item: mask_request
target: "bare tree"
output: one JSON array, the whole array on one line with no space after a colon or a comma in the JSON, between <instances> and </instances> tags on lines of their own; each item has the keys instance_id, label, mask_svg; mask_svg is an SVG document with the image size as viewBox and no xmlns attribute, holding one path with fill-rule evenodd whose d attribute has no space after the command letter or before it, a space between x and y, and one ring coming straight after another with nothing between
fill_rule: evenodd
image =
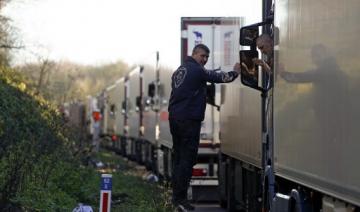
<instances>
[{"instance_id":1,"label":"bare tree","mask_svg":"<svg viewBox=\"0 0 360 212\"><path fill-rule=\"evenodd\" d=\"M41 91L43 84L45 74L47 71L48 66L49 62L48 58L44 59L40 64L40 73L38 81L36 91L37 89L36 93L38 94L42 92Z\"/></svg>"},{"instance_id":2,"label":"bare tree","mask_svg":"<svg viewBox=\"0 0 360 212\"><path fill-rule=\"evenodd\" d=\"M15 37L16 31L14 27L12 27L10 23L12 21L7 17L6 17L1 14L2 10L6 4L7 3L11 1L9 0L0 0L0 65L3 65L7 66L9 65L10 57L10 50L15 49L21 49L25 47L23 45L19 45L15 43Z\"/></svg>"}]
</instances>

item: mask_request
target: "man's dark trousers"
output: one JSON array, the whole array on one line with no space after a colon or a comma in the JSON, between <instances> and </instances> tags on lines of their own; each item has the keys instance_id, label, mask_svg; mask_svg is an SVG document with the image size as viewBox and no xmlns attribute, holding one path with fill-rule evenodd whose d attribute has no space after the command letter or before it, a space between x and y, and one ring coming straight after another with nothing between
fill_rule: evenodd
<instances>
[{"instance_id":1,"label":"man's dark trousers","mask_svg":"<svg viewBox=\"0 0 360 212\"><path fill-rule=\"evenodd\" d=\"M175 203L183 201L187 199L187 189L189 185L191 179L192 173L192 168L196 163L199 141L201 125L201 120L183 120L169 119L170 126L170 130L172 135L173 141L173 149L172 172L172 182L173 194L172 201Z\"/></svg>"}]
</instances>

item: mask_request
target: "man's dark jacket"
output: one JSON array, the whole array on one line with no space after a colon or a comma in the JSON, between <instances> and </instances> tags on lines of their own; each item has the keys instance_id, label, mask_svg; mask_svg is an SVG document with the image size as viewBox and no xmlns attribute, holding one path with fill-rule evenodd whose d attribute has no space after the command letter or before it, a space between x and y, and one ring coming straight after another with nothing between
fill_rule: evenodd
<instances>
[{"instance_id":1,"label":"man's dark jacket","mask_svg":"<svg viewBox=\"0 0 360 212\"><path fill-rule=\"evenodd\" d=\"M203 121L206 105L206 82L220 83L224 83L231 82L237 78L238 73L234 71L226 72L218 72L207 70L193 59L192 57L187 57L183 65L182 65L173 73L172 78L172 90L169 102L169 119L185 120L187 119Z\"/></svg>"}]
</instances>

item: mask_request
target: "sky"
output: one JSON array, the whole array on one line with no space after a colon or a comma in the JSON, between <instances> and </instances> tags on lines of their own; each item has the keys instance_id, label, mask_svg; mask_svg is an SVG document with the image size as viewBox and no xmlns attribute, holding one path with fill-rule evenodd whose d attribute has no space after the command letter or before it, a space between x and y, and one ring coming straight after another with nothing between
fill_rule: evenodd
<instances>
[{"instance_id":1,"label":"sky","mask_svg":"<svg viewBox=\"0 0 360 212\"><path fill-rule=\"evenodd\" d=\"M180 64L180 17L216 17L241 16L246 17L246 23L250 24L261 20L261 0L130 0L12 0L4 9L3 13L12 19L12 23L17 29L19 37L26 48L20 51L14 52L15 56L14 64L19 64L34 61L40 57L52 59L58 61L65 60L88 65L98 65L115 62L121 60L131 65L155 60L155 52L159 51L161 64L174 68Z\"/></svg>"}]
</instances>

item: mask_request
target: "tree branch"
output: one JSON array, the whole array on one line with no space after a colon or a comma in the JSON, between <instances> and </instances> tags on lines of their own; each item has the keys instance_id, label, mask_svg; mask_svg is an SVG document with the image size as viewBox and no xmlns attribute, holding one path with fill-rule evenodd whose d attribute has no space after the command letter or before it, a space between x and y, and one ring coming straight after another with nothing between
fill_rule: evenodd
<instances>
[{"instance_id":1,"label":"tree branch","mask_svg":"<svg viewBox=\"0 0 360 212\"><path fill-rule=\"evenodd\" d=\"M26 47L24 46L16 46L4 44L2 44L1 43L0 48L7 49L21 49Z\"/></svg>"}]
</instances>

